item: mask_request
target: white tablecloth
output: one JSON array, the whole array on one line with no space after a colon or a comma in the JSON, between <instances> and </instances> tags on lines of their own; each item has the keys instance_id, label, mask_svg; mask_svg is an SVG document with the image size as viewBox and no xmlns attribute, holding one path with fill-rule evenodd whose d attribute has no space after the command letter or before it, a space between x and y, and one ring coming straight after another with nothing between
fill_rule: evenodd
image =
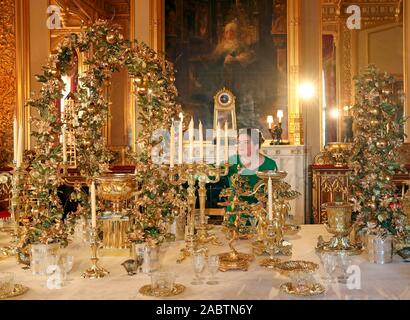
<instances>
[{"instance_id":1,"label":"white tablecloth","mask_svg":"<svg viewBox=\"0 0 410 320\"><path fill-rule=\"evenodd\" d=\"M110 275L102 279L83 279L79 276L90 264L89 257L90 251L88 247L79 242L73 242L64 250L75 257L73 270L70 274L71 281L61 289L49 290L46 285L46 277L32 275L30 270L23 270L22 265L18 265L15 258L10 258L0 261L0 271L15 273L16 282L28 286L30 290L25 294L14 299L120 299L153 299L137 293L140 287L150 283L150 277L145 274L138 274L134 276L128 276L121 264L128 257L110 256L103 256L100 261L101 265L110 271ZM257 257L247 272L237 271L219 272L218 277L221 282L217 285L191 285L194 275L190 258L180 264L175 263L177 256L184 243L178 240L168 251L164 259L165 269L175 271L177 275L177 282L186 286L186 291L172 299L214 300L235 299L297 299L296 297L285 295L279 291L280 284L285 282L289 279L272 270L268 270L259 266L259 261L264 257ZM320 296L298 299L410 299L410 264L406 263L399 257L395 255L393 263L384 265L377 265L368 262L365 254L353 257L353 264L359 266L361 274L361 290L349 290L345 284L337 283L327 284L326 293ZM300 234L286 238L293 244L293 254L292 259L300 259L312 261L320 264L320 259L314 249L319 235L323 235L325 239L330 237L322 225L303 225ZM239 240L236 247L239 251L251 253L251 241ZM210 246L210 254L214 254L229 251L225 245L222 247ZM319 280L324 273L322 264L315 277ZM5 245L5 235L0 233L0 245ZM217 230L220 239L226 242L221 233ZM204 276L208 275L205 269Z\"/></svg>"}]
</instances>

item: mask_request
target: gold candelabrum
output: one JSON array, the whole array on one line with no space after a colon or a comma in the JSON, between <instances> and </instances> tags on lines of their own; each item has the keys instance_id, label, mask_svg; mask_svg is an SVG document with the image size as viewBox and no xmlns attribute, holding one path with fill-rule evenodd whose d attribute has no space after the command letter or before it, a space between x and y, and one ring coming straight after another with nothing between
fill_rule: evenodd
<instances>
[{"instance_id":1,"label":"gold candelabrum","mask_svg":"<svg viewBox=\"0 0 410 320\"><path fill-rule=\"evenodd\" d=\"M180 263L188 257L192 255L194 251L202 250L206 251L206 248L198 246L211 242L219 244L216 237L208 234L205 213L205 206L206 194L205 183L217 183L222 176L227 176L229 169L229 165L227 164L220 166L219 165L213 166L207 164L197 163L187 163L185 164L180 164L173 167L167 167L169 174L169 180L171 184L177 186L188 182L188 200L189 212L188 212L185 238L186 246L181 250L181 254L176 263ZM195 215L196 197L195 193L196 189L196 181L200 182L199 183L200 211L200 223L197 227L198 232L195 236Z\"/></svg>"},{"instance_id":2,"label":"gold candelabrum","mask_svg":"<svg viewBox=\"0 0 410 320\"><path fill-rule=\"evenodd\" d=\"M319 236L318 243L316 249L319 252L324 252L345 253L353 255L361 254L362 249L360 244L350 244L349 235L353 227L351 219L353 206L352 204L345 202L324 203L327 213L327 222L324 224L328 232L335 235L327 242L324 241L322 236Z\"/></svg>"},{"instance_id":3,"label":"gold candelabrum","mask_svg":"<svg viewBox=\"0 0 410 320\"><path fill-rule=\"evenodd\" d=\"M224 272L230 270L240 270L247 271L249 267L249 263L254 259L253 255L238 252L233 245L239 236L239 230L241 226L241 218L243 214L249 214L255 210L253 205L240 198L241 195L247 192L249 186L246 177L242 176L238 173L232 175L231 180L232 188L224 189L220 196L222 198L227 198L225 202L218 203L219 205L227 207L225 219L226 227L229 233L229 243L230 252L220 254L220 265L219 269ZM234 215L235 220L231 223L230 215ZM230 209L228 212L228 206ZM239 165L238 170L239 172Z\"/></svg>"},{"instance_id":4,"label":"gold candelabrum","mask_svg":"<svg viewBox=\"0 0 410 320\"><path fill-rule=\"evenodd\" d=\"M265 201L263 201L269 208L269 199L266 202L266 196L269 198L269 190L268 185L272 186L271 202L272 213L268 213L268 209L262 208L262 209L265 214L267 229L265 239L257 241L253 243L254 251L258 254L268 253L270 257L262 261L261 266L272 268L280 261L273 256L282 255L290 256L292 253L292 245L284 239L284 234L286 230L285 217L288 205L287 202L300 196L300 193L294 190L291 190L291 186L282 180L287 176L287 172L281 171L260 171L256 174L261 180L254 186L254 190L251 195L256 194L263 186L265 195Z\"/></svg>"},{"instance_id":5,"label":"gold candelabrum","mask_svg":"<svg viewBox=\"0 0 410 320\"><path fill-rule=\"evenodd\" d=\"M2 255L10 257L16 255L18 252L18 242L20 235L20 226L19 228L21 214L24 203L23 199L25 198L24 194L24 186L26 183L26 176L25 171L21 167L17 167L14 162L13 169L11 179L11 198L10 207L12 226L9 231L12 237L9 246L1 248Z\"/></svg>"},{"instance_id":6,"label":"gold candelabrum","mask_svg":"<svg viewBox=\"0 0 410 320\"><path fill-rule=\"evenodd\" d=\"M208 225L207 225L205 212L206 206L206 184L211 183L213 184L218 183L223 176L227 176L229 172L229 163L227 163L222 166L212 166L205 164L201 164L197 166L198 182L198 189L200 212L200 223L196 227L197 232L196 237L196 241L200 244L205 244L210 242L216 245L222 245L222 243L217 240L216 236L208 234Z\"/></svg>"},{"instance_id":7,"label":"gold candelabrum","mask_svg":"<svg viewBox=\"0 0 410 320\"><path fill-rule=\"evenodd\" d=\"M98 235L98 229L96 228L92 228L91 233L91 240L90 244L91 250L91 261L92 265L86 270L85 270L81 276L83 278L89 278L93 279L98 278L102 278L109 274L110 273L98 264L99 259L98 258L98 250L100 242Z\"/></svg>"},{"instance_id":8,"label":"gold candelabrum","mask_svg":"<svg viewBox=\"0 0 410 320\"><path fill-rule=\"evenodd\" d=\"M240 270L247 271L249 267L249 263L254 259L253 255L248 254L239 252L234 248L233 244L238 238L241 218L242 214L246 214L249 213L249 205L247 202L240 200L236 193L233 198L224 203L220 203L220 205L230 206L232 211L233 212L227 212L228 215L231 214L235 215L235 221L231 224L228 218L225 225L230 233L229 240L228 244L231 251L219 255L220 259L220 263L219 270L223 272L230 270Z\"/></svg>"}]
</instances>

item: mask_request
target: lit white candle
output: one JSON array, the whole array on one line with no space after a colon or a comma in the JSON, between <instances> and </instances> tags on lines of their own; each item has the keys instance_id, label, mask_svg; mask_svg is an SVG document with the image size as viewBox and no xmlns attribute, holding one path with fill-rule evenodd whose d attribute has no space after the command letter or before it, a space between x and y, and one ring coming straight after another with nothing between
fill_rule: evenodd
<instances>
[{"instance_id":1,"label":"lit white candle","mask_svg":"<svg viewBox=\"0 0 410 320\"><path fill-rule=\"evenodd\" d=\"M13 157L14 163L17 163L18 145L18 125L16 117L14 117L13 126Z\"/></svg>"},{"instance_id":2,"label":"lit white candle","mask_svg":"<svg viewBox=\"0 0 410 320\"><path fill-rule=\"evenodd\" d=\"M273 193L272 180L270 177L268 180L268 209L269 221L272 221L273 219L272 204L273 206Z\"/></svg>"},{"instance_id":3,"label":"lit white candle","mask_svg":"<svg viewBox=\"0 0 410 320\"><path fill-rule=\"evenodd\" d=\"M220 131L219 122L217 123L216 136L216 165L220 165Z\"/></svg>"},{"instance_id":4,"label":"lit white candle","mask_svg":"<svg viewBox=\"0 0 410 320\"><path fill-rule=\"evenodd\" d=\"M272 128L273 118L272 114L271 116L270 114L267 118L267 122L270 130Z\"/></svg>"},{"instance_id":5,"label":"lit white candle","mask_svg":"<svg viewBox=\"0 0 410 320\"><path fill-rule=\"evenodd\" d=\"M228 150L228 145L229 141L228 136L228 123L226 120L225 124L224 133L224 162L227 163L228 163L228 159L229 155Z\"/></svg>"},{"instance_id":6,"label":"lit white candle","mask_svg":"<svg viewBox=\"0 0 410 320\"><path fill-rule=\"evenodd\" d=\"M21 167L22 159L23 161L24 144L23 133L24 135L23 127L20 125L19 127L18 134L17 159L17 167L19 168Z\"/></svg>"},{"instance_id":7,"label":"lit white candle","mask_svg":"<svg viewBox=\"0 0 410 320\"><path fill-rule=\"evenodd\" d=\"M194 142L194 122L192 116L191 119L189 126L189 159L190 163L191 163L195 162L193 160L194 156L193 152Z\"/></svg>"},{"instance_id":8,"label":"lit white candle","mask_svg":"<svg viewBox=\"0 0 410 320\"><path fill-rule=\"evenodd\" d=\"M65 123L62 127L62 142L63 160L63 164L66 164L67 162L67 149L66 132L66 127Z\"/></svg>"},{"instance_id":9,"label":"lit white candle","mask_svg":"<svg viewBox=\"0 0 410 320\"><path fill-rule=\"evenodd\" d=\"M92 182L90 191L91 195L91 206L92 224L92 228L96 228L97 225L96 220L96 192L95 183L93 180Z\"/></svg>"},{"instance_id":10,"label":"lit white candle","mask_svg":"<svg viewBox=\"0 0 410 320\"><path fill-rule=\"evenodd\" d=\"M278 110L277 113L277 117L279 121L280 124L282 121L282 119L284 116L283 110Z\"/></svg>"},{"instance_id":11,"label":"lit white candle","mask_svg":"<svg viewBox=\"0 0 410 320\"><path fill-rule=\"evenodd\" d=\"M171 135L170 140L170 167L173 168L174 166L175 148L175 132L174 123L172 119L172 122L170 134Z\"/></svg>"},{"instance_id":12,"label":"lit white candle","mask_svg":"<svg viewBox=\"0 0 410 320\"><path fill-rule=\"evenodd\" d=\"M177 163L182 164L183 162L183 114L182 111L179 115L180 120L179 131L179 139L178 150L179 148L178 156L179 162Z\"/></svg>"},{"instance_id":13,"label":"lit white candle","mask_svg":"<svg viewBox=\"0 0 410 320\"><path fill-rule=\"evenodd\" d=\"M203 163L204 157L204 152L203 135L203 126L200 120L199 123L199 140L200 144L199 149L200 156L199 154L200 159L200 163Z\"/></svg>"}]
</instances>

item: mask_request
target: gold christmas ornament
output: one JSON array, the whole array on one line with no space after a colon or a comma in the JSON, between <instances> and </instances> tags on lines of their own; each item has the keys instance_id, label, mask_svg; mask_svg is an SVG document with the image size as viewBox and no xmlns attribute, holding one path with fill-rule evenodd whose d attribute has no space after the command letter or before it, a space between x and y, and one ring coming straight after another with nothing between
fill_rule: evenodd
<instances>
[{"instance_id":1,"label":"gold christmas ornament","mask_svg":"<svg viewBox=\"0 0 410 320\"><path fill-rule=\"evenodd\" d=\"M387 144L388 144L386 140L382 138L383 139L379 139L376 143L376 147L379 149L383 149L386 148Z\"/></svg>"},{"instance_id":2,"label":"gold christmas ornament","mask_svg":"<svg viewBox=\"0 0 410 320\"><path fill-rule=\"evenodd\" d=\"M106 36L106 39L109 44L114 44L116 41L116 37L114 32L110 31L109 31Z\"/></svg>"},{"instance_id":3,"label":"gold christmas ornament","mask_svg":"<svg viewBox=\"0 0 410 320\"><path fill-rule=\"evenodd\" d=\"M138 86L137 91L140 96L145 96L147 93L147 88L143 86L139 87Z\"/></svg>"},{"instance_id":4,"label":"gold christmas ornament","mask_svg":"<svg viewBox=\"0 0 410 320\"><path fill-rule=\"evenodd\" d=\"M94 142L90 139L83 139L83 145L87 148L91 147L93 143Z\"/></svg>"},{"instance_id":5,"label":"gold christmas ornament","mask_svg":"<svg viewBox=\"0 0 410 320\"><path fill-rule=\"evenodd\" d=\"M136 76L134 79L134 81L135 85L139 86L141 85L143 81L143 77L141 76Z\"/></svg>"},{"instance_id":6,"label":"gold christmas ornament","mask_svg":"<svg viewBox=\"0 0 410 320\"><path fill-rule=\"evenodd\" d=\"M95 106L92 102L88 107L87 109L87 113L91 114L95 112L96 110L95 111Z\"/></svg>"}]
</instances>

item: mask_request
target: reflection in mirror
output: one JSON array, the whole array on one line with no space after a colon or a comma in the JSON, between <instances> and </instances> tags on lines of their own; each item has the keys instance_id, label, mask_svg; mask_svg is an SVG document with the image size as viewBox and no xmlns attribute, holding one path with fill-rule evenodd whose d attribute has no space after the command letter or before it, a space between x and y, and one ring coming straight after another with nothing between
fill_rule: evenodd
<instances>
[{"instance_id":1,"label":"reflection in mirror","mask_svg":"<svg viewBox=\"0 0 410 320\"><path fill-rule=\"evenodd\" d=\"M402 111L404 104L403 88L404 70L403 64L404 58L403 33L403 12L402 1L359 1L361 12L361 24L359 29L349 29L347 22L349 15L346 11L351 1L329 0L322 0L322 77L323 81L322 102L322 127L323 143L327 144L331 142L349 142L353 141L354 121L351 115L351 107L354 103L355 91L354 77L359 74L361 69L370 64L374 64L383 72L387 72L395 77L398 82L393 90L395 94L395 101L400 105Z\"/></svg>"},{"instance_id":2,"label":"reflection in mirror","mask_svg":"<svg viewBox=\"0 0 410 320\"><path fill-rule=\"evenodd\" d=\"M323 56L322 69L323 96L322 111L322 115L324 130L323 129L324 136L323 138L324 144L340 141L338 126L339 128L339 110L337 98L337 92L336 88L337 84L336 71L337 66L336 61L336 48L334 35L330 34L322 34L322 52Z\"/></svg>"},{"instance_id":3,"label":"reflection in mirror","mask_svg":"<svg viewBox=\"0 0 410 320\"><path fill-rule=\"evenodd\" d=\"M103 133L108 147L114 156L113 164L125 164L125 152L127 148L133 146L135 139L135 129L132 123L135 118L135 110L130 106L134 106L131 100L133 96L130 89L130 81L128 74L124 69L113 73L113 76L110 82L105 84L104 93L107 99L110 103L108 121ZM99 18L105 19L109 18L115 24L119 25L125 38L129 38L131 32L130 27L130 1L126 0L104 0L94 4L94 7L89 6L88 1L50 0L50 5L56 5L62 8L61 13L62 17L60 29L50 29L50 44L51 52L55 52L64 37L72 33L80 32L82 25L87 25ZM62 75L62 80L66 86L62 93L63 97L57 102L62 118L67 105L70 109L70 105L75 98L74 93L81 84L81 74L87 70L87 64L83 63L88 59L88 54L83 54L79 55L77 51L76 60L76 67L71 70L68 75ZM76 149L69 144L74 143L70 137L70 133L68 131L66 139L68 151L67 160L73 168L75 164L70 153L70 148Z\"/></svg>"}]
</instances>

